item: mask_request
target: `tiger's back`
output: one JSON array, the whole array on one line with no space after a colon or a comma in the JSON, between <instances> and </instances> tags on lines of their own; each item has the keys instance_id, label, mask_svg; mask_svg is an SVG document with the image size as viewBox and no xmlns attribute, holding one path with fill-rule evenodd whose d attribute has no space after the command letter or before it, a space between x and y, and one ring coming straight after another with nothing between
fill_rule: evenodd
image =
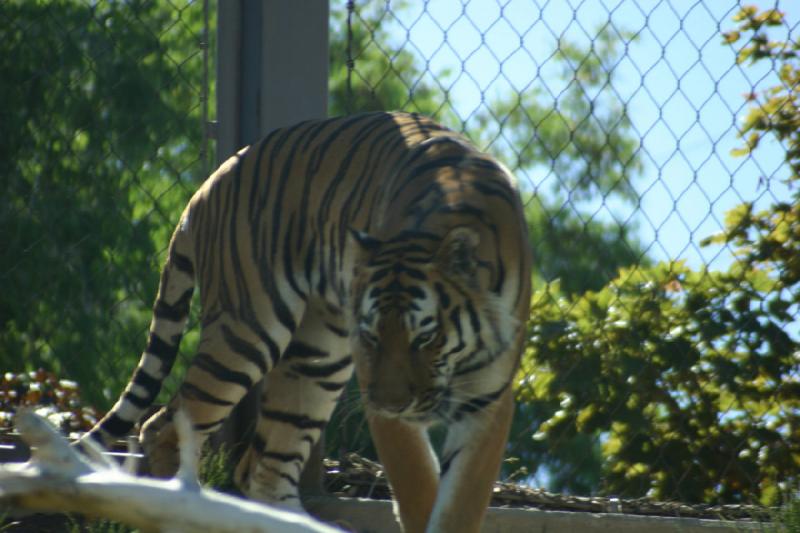
<instances>
[{"instance_id":1,"label":"tiger's back","mask_svg":"<svg viewBox=\"0 0 800 533\"><path fill-rule=\"evenodd\" d=\"M201 290L202 330L198 352L175 399L143 427L143 440L155 471L168 474L175 466L172 413L179 405L188 412L198 435L205 436L219 428L240 398L266 375L255 436L237 471L238 484L251 497L298 507L297 481L305 463L355 365L371 417L421 427L437 421L455 425L442 456L442 477L438 489L447 491L430 510L430 527L447 524L460 474L447 474L468 454L469 431L500 432L504 444L507 427L485 428L493 408L510 400L510 384L518 364L530 291L530 257L522 208L512 177L501 165L452 132L421 116L398 113L376 113L300 124L274 131L261 142L237 153L205 182L189 203L174 234L155 306L148 346L125 394L91 435L99 438L128 431L157 393L174 360L194 284ZM408 528L416 519L404 515L402 500L399 511Z\"/></svg>"}]
</instances>

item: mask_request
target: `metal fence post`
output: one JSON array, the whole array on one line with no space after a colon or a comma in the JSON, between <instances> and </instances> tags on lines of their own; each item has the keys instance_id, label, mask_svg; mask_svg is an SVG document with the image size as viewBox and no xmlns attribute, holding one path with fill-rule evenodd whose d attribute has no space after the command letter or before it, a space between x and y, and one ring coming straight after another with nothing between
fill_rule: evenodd
<instances>
[{"instance_id":1,"label":"metal fence post","mask_svg":"<svg viewBox=\"0 0 800 533\"><path fill-rule=\"evenodd\" d=\"M324 118L327 114L328 88L328 31L329 5L327 0L297 0L290 2L279 0L223 0L218 6L217 109L217 162L221 163L243 146L255 142L273 129L307 119ZM224 443L232 447L235 461L238 446L252 429L258 407L258 394L254 392L247 395L214 440L217 445ZM322 469L322 447L321 443L312 453L301 481L301 492L308 493L321 491Z\"/></svg>"},{"instance_id":2,"label":"metal fence post","mask_svg":"<svg viewBox=\"0 0 800 533\"><path fill-rule=\"evenodd\" d=\"M217 158L220 163L241 147L257 140L273 129L307 119L322 118L327 115L328 89L328 29L329 7L327 0L299 0L291 2L276 0L220 1L218 8L217 110L218 124Z\"/></svg>"}]
</instances>

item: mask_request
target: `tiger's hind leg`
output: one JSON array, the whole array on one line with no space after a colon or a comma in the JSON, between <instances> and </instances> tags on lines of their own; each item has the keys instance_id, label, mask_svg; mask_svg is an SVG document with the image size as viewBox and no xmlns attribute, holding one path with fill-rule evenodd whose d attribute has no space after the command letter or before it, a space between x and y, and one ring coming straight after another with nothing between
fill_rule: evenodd
<instances>
[{"instance_id":1,"label":"tiger's hind leg","mask_svg":"<svg viewBox=\"0 0 800 533\"><path fill-rule=\"evenodd\" d=\"M352 362L347 335L340 314L322 309L316 309L307 313L280 362L269 374L264 381L258 424L250 445L237 468L235 478L240 489L250 498L301 511L298 487L302 471L314 445L318 442L340 396L352 374Z\"/></svg>"},{"instance_id":2,"label":"tiger's hind leg","mask_svg":"<svg viewBox=\"0 0 800 533\"><path fill-rule=\"evenodd\" d=\"M281 338L266 338L265 333L256 331L226 312L203 325L198 351L190 365L177 393L167 405L149 419L142 427L140 438L147 459L149 474L159 477L168 477L174 475L178 466L178 441L172 418L177 409L183 410L191 421L199 450L209 435L219 429L232 410L242 398L273 366L272 360L289 343L290 333L284 332Z\"/></svg>"}]
</instances>

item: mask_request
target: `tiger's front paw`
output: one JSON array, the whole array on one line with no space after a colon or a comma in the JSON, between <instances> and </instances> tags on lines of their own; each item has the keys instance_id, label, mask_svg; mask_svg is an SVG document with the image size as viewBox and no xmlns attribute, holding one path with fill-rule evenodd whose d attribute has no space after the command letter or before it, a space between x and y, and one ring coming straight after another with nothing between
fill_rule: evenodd
<instances>
[{"instance_id":1,"label":"tiger's front paw","mask_svg":"<svg viewBox=\"0 0 800 533\"><path fill-rule=\"evenodd\" d=\"M143 424L140 434L140 441L146 460L145 471L151 476L161 478L169 478L174 476L177 472L179 464L178 439L174 424L166 408L162 408Z\"/></svg>"}]
</instances>

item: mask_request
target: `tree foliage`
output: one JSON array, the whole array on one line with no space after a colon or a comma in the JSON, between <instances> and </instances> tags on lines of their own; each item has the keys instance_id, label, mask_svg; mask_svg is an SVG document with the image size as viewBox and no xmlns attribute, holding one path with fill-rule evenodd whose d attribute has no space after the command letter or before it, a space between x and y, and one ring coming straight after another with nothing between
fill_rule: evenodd
<instances>
[{"instance_id":1,"label":"tree foliage","mask_svg":"<svg viewBox=\"0 0 800 533\"><path fill-rule=\"evenodd\" d=\"M200 66L195 36L187 27L198 23L198 18L156 2L85 3L62 0L53 2L12 1L0 3L0 18L4 27L0 48L2 118L0 122L0 176L4 192L0 199L0 225L3 235L0 250L0 365L7 370L32 370L43 366L79 382L92 403L102 405L121 389L142 349L160 264L158 253L165 247L171 228L195 185L189 182L199 166L197 151L201 132L197 102Z\"/></svg>"},{"instance_id":2,"label":"tree foliage","mask_svg":"<svg viewBox=\"0 0 800 533\"><path fill-rule=\"evenodd\" d=\"M385 5L366 4L353 11L348 29L348 12L342 9L332 11L329 47L330 65L329 92L329 113L334 116L372 111L401 110L421 113L438 119L453 118L450 104L440 89L424 81L424 70L411 52L394 43L387 29L394 19L393 13L404 9L405 2L397 2L390 11Z\"/></svg>"},{"instance_id":3,"label":"tree foliage","mask_svg":"<svg viewBox=\"0 0 800 533\"><path fill-rule=\"evenodd\" d=\"M800 303L800 174L800 129L800 113L796 104L799 43L770 41L764 34L765 26L783 24L782 13L744 8L737 17L741 28L724 36L728 44L750 35L738 58L778 62L779 84L753 99L742 133L746 146L735 154L748 155L763 137L773 135L784 142L794 197L755 214L751 204L743 204L727 214L724 232L705 241L725 244L733 250L738 260L726 271L692 270L680 262L664 263L648 268L621 269L618 277L600 290L565 298L553 284L537 292L532 301L529 347L521 376L536 376L520 388L521 398L550 410L550 417L538 427L535 437L553 450L573 434L597 434L605 461L603 465L604 491L614 494L703 502L778 502L781 491L797 486L800 469L800 348L795 323Z\"/></svg>"}]
</instances>

